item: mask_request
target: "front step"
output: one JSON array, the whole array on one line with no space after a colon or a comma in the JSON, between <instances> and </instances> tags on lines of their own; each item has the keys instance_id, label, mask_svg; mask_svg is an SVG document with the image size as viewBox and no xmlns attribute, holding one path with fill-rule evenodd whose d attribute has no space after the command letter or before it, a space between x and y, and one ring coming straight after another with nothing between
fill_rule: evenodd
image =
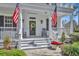
<instances>
[{"instance_id":1,"label":"front step","mask_svg":"<svg viewBox=\"0 0 79 59\"><path fill-rule=\"evenodd\" d=\"M21 49L29 49L36 48L40 48L49 47L49 45L48 38L28 38L30 39L21 40Z\"/></svg>"},{"instance_id":2,"label":"front step","mask_svg":"<svg viewBox=\"0 0 79 59\"><path fill-rule=\"evenodd\" d=\"M24 47L20 48L24 50L27 49L31 49L42 48L46 48L51 46L47 45L43 45L41 46L34 46Z\"/></svg>"},{"instance_id":3,"label":"front step","mask_svg":"<svg viewBox=\"0 0 79 59\"><path fill-rule=\"evenodd\" d=\"M50 43L34 43L37 45L48 45Z\"/></svg>"}]
</instances>

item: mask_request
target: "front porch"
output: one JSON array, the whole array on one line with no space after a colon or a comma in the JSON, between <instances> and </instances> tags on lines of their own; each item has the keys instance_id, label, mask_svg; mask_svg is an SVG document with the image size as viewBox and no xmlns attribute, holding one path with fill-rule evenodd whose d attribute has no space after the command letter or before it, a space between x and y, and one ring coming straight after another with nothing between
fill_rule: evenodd
<instances>
[{"instance_id":1,"label":"front porch","mask_svg":"<svg viewBox=\"0 0 79 59\"><path fill-rule=\"evenodd\" d=\"M32 38L36 37L37 39L37 37L41 38L42 37L46 37L55 36L56 32L55 34L51 26L52 25L51 22L51 17L53 10L54 12L54 7L56 6L51 7L53 6L50 5L46 7L45 6L47 5L43 5L42 7L42 4L39 8L36 4L31 5L33 4L21 4L22 10L22 34L21 32L23 39L26 38ZM0 9L1 7L0 12L1 17L0 15L1 20L0 21L1 21L0 28L0 39L1 41L4 37L4 36L8 35L9 36L13 39L17 39L16 38L18 39L20 26L19 27L19 22L17 28L13 22L12 21L11 15L12 17L12 15L16 4L11 4L10 6L6 6L10 4L0 4ZM64 32L66 33L67 31L64 30L62 26L62 22L61 18L66 15L68 15L73 16L71 15L70 15L73 10L74 9L68 9L60 7L58 7L57 10L57 31L56 31L60 37L61 35L61 33ZM5 9L4 8L6 8L6 12ZM69 28L68 30L70 31Z\"/></svg>"},{"instance_id":2,"label":"front porch","mask_svg":"<svg viewBox=\"0 0 79 59\"><path fill-rule=\"evenodd\" d=\"M19 21L17 26L14 25L17 25L13 23L12 19L12 15L16 4L0 4L0 16L1 14L0 18L0 22L1 20L0 25L0 40L3 41L3 40L6 35L10 37L12 37L10 38L14 41L18 41L20 49L27 49L28 47L30 48L34 48L32 47L36 48L45 47L49 47L50 45L50 39L52 36L52 39L56 40L57 38L58 40L58 36L61 36L62 32L67 32L63 29L62 22L61 18L66 15L68 15L73 16L71 15L70 15L73 10L74 9L68 9L60 7L57 8L57 30L54 31L52 27L51 19L52 13L54 10L54 8L55 6L50 5L46 7L46 5L42 6L43 5L39 6L35 4L21 4L22 10L22 18L21 25L19 22L21 21ZM56 33L58 33L57 35L56 37ZM20 19L21 18L17 19L20 20ZM53 38L54 35L55 38ZM28 41L28 45L27 43ZM7 9L4 9L5 8Z\"/></svg>"}]
</instances>

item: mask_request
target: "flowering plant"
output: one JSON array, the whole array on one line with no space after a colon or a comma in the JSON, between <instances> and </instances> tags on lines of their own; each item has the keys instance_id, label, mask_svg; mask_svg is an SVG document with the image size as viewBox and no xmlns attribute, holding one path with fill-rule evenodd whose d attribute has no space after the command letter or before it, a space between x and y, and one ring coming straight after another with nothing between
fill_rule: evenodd
<instances>
[{"instance_id":1,"label":"flowering plant","mask_svg":"<svg viewBox=\"0 0 79 59\"><path fill-rule=\"evenodd\" d=\"M59 45L64 44L62 42L52 41L51 44L55 45Z\"/></svg>"},{"instance_id":2,"label":"flowering plant","mask_svg":"<svg viewBox=\"0 0 79 59\"><path fill-rule=\"evenodd\" d=\"M61 38L61 42L64 42L65 40L65 33L63 31Z\"/></svg>"}]
</instances>

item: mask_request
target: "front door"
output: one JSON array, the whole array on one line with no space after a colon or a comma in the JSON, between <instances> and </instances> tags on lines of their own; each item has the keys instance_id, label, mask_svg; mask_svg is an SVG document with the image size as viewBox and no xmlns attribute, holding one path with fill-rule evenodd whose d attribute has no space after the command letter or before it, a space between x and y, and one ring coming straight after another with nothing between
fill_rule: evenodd
<instances>
[{"instance_id":1,"label":"front door","mask_svg":"<svg viewBox=\"0 0 79 59\"><path fill-rule=\"evenodd\" d=\"M29 27L30 35L36 35L36 21L30 21L29 23Z\"/></svg>"}]
</instances>

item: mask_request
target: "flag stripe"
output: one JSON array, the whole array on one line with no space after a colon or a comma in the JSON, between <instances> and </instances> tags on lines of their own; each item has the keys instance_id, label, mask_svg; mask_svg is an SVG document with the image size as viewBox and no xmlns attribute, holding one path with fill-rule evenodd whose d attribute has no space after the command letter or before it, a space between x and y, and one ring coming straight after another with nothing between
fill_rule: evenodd
<instances>
[{"instance_id":1,"label":"flag stripe","mask_svg":"<svg viewBox=\"0 0 79 59\"><path fill-rule=\"evenodd\" d=\"M16 22L17 21L17 17L14 21Z\"/></svg>"},{"instance_id":2,"label":"flag stripe","mask_svg":"<svg viewBox=\"0 0 79 59\"><path fill-rule=\"evenodd\" d=\"M14 17L14 21L16 21L19 16L19 15L16 14Z\"/></svg>"},{"instance_id":3,"label":"flag stripe","mask_svg":"<svg viewBox=\"0 0 79 59\"><path fill-rule=\"evenodd\" d=\"M18 14L19 11L15 13L14 18L15 19Z\"/></svg>"}]
</instances>

